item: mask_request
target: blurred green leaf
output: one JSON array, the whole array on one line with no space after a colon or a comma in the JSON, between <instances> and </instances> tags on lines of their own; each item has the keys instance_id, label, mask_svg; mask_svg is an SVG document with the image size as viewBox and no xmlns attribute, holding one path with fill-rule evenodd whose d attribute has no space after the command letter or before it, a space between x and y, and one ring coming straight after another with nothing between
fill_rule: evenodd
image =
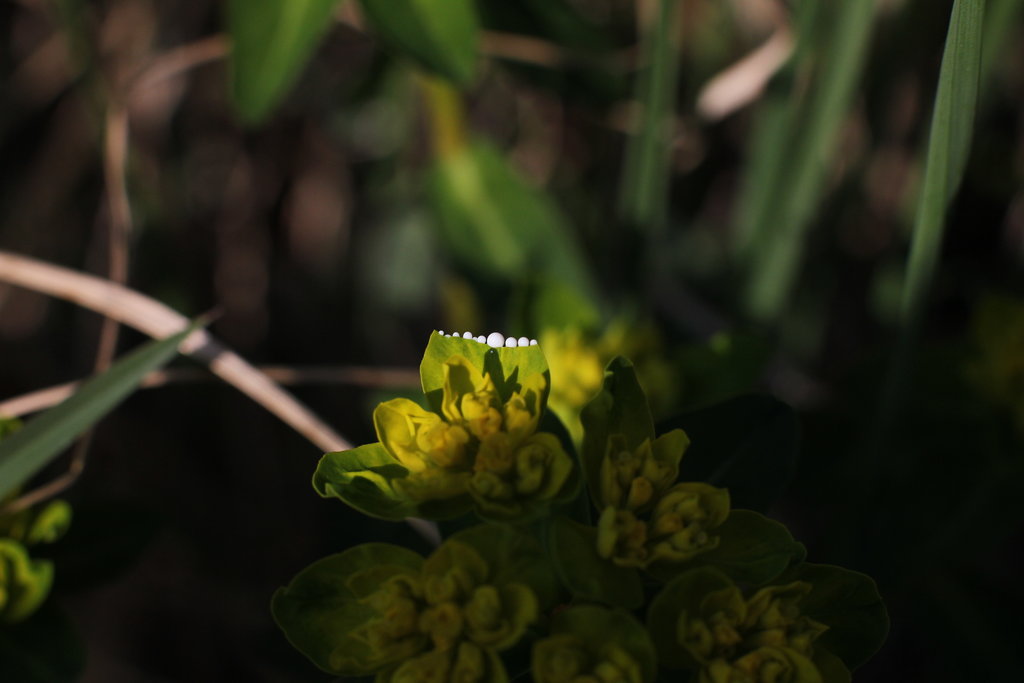
<instances>
[{"instance_id":1,"label":"blurred green leaf","mask_svg":"<svg viewBox=\"0 0 1024 683\"><path fill-rule=\"evenodd\" d=\"M371 674L389 662L377 660L374 656L377 652L358 639L355 629L376 615L375 610L362 599L373 593L390 577L400 575L417 576L423 563L423 558L414 552L398 546L382 543L367 543L317 561L298 574L287 587L279 588L272 597L271 608L273 618L290 642L320 668L334 674L357 675Z\"/></svg>"},{"instance_id":2,"label":"blurred green leaf","mask_svg":"<svg viewBox=\"0 0 1024 683\"><path fill-rule=\"evenodd\" d=\"M48 601L26 621L0 628L0 680L13 683L68 683L79 679L85 662L85 652L83 644L69 619L53 602Z\"/></svg>"},{"instance_id":3,"label":"blurred green leaf","mask_svg":"<svg viewBox=\"0 0 1024 683\"><path fill-rule=\"evenodd\" d=\"M442 237L454 256L467 268L486 279L515 282L538 276L571 286L585 298L592 299L596 291L582 254L569 226L552 200L542 191L529 185L505 160L499 150L488 144L480 142L462 147L439 157L428 179L428 186Z\"/></svg>"},{"instance_id":4,"label":"blurred green leaf","mask_svg":"<svg viewBox=\"0 0 1024 683\"><path fill-rule=\"evenodd\" d=\"M795 111L801 108L800 93L809 92L806 113L771 111L763 122L758 135L780 136L782 124L786 126L785 137L792 150L782 168L783 173L761 179L777 188L771 194L775 201L757 219L757 227L752 230L751 273L746 292L746 306L751 316L763 320L774 320L785 307L791 290L801 271L807 231L824 194L829 161L858 83L869 45L876 4L869 2L839 2L826 29L828 37L820 70L811 89L803 79L793 79L790 105ZM781 151L772 143L755 139L753 144L763 150L766 163L754 165L753 170L771 174L777 165L770 160ZM801 30L823 33L819 22L801 22ZM764 192L749 181L746 185L753 192ZM819 34L800 42L821 41Z\"/></svg>"},{"instance_id":5,"label":"blurred green leaf","mask_svg":"<svg viewBox=\"0 0 1024 683\"><path fill-rule=\"evenodd\" d=\"M232 94L238 111L244 121L254 124L263 120L284 96L307 62L322 36L330 28L334 9L341 0L230 0L227 6L227 22L232 44L230 63Z\"/></svg>"},{"instance_id":6,"label":"blurred green leaf","mask_svg":"<svg viewBox=\"0 0 1024 683\"><path fill-rule=\"evenodd\" d=\"M115 362L106 372L84 382L74 394L62 403L27 423L25 427L4 439L0 445L0 498L18 488L65 449L74 439L113 409L137 387L145 375L167 363L174 355L180 342L191 332L191 328L165 339L149 342Z\"/></svg>"},{"instance_id":7,"label":"blurred green leaf","mask_svg":"<svg viewBox=\"0 0 1024 683\"><path fill-rule=\"evenodd\" d=\"M650 65L638 78L635 99L643 104L642 117L638 129L631 137L627 148L619 200L621 216L634 227L653 234L664 226L667 215L667 198L671 175L670 164L675 123L674 110L677 89L677 76L680 53L675 36L678 32L682 1L678 0L660 0L657 15L652 14L653 25L645 28L642 62Z\"/></svg>"},{"instance_id":8,"label":"blurred green leaf","mask_svg":"<svg viewBox=\"0 0 1024 683\"><path fill-rule=\"evenodd\" d=\"M819 647L815 648L814 655L812 658L820 673L822 678L822 683L851 683L851 674L849 670L840 658L827 650Z\"/></svg>"},{"instance_id":9,"label":"blurred green leaf","mask_svg":"<svg viewBox=\"0 0 1024 683\"><path fill-rule=\"evenodd\" d=\"M706 565L719 569L736 581L755 586L766 584L786 570L792 563L802 561L807 553L804 546L794 540L788 529L782 524L753 511L733 509L725 522L715 532L720 538L719 545L682 565L666 563L660 563L649 568L653 575L666 579L678 573L680 569Z\"/></svg>"},{"instance_id":10,"label":"blurred green leaf","mask_svg":"<svg viewBox=\"0 0 1024 683\"><path fill-rule=\"evenodd\" d=\"M602 389L582 410L580 418L584 428L584 436L581 451L581 458L588 487L594 497L600 490L600 468L607 451L609 437L618 434L624 435L628 449L634 449L646 439L653 442L655 437L654 427L646 397L639 383L632 362L622 357L617 357L608 364Z\"/></svg>"},{"instance_id":11,"label":"blurred green leaf","mask_svg":"<svg viewBox=\"0 0 1024 683\"><path fill-rule=\"evenodd\" d=\"M953 6L934 105L922 186L917 208L902 304L903 323L913 326L919 316L939 262L946 210L962 179L970 147L977 99L981 58L981 45L985 0L956 0Z\"/></svg>"},{"instance_id":12,"label":"blurred green leaf","mask_svg":"<svg viewBox=\"0 0 1024 683\"><path fill-rule=\"evenodd\" d=\"M364 12L385 45L390 49L417 62L424 67L463 86L471 84L475 74L479 24L473 0L445 0L442 4L432 0L360 0Z\"/></svg>"},{"instance_id":13,"label":"blurred green leaf","mask_svg":"<svg viewBox=\"0 0 1024 683\"><path fill-rule=\"evenodd\" d=\"M581 524L563 516L556 516L552 521L549 534L549 554L562 581L575 597L604 603L628 609L635 609L641 606L644 600L642 580L636 569L621 567L599 556L596 549L597 531L594 527Z\"/></svg>"},{"instance_id":14,"label":"blurred green leaf","mask_svg":"<svg viewBox=\"0 0 1024 683\"><path fill-rule=\"evenodd\" d=\"M784 489L795 468L799 444L799 425L796 415L789 406L770 396L751 394L734 398L713 406L687 413L659 424L659 432L681 427L690 436L691 444L680 466L681 476L684 481L702 481L728 489L734 506L764 512Z\"/></svg>"},{"instance_id":15,"label":"blurred green leaf","mask_svg":"<svg viewBox=\"0 0 1024 683\"><path fill-rule=\"evenodd\" d=\"M805 581L812 585L812 592L800 603L801 613L828 626L828 630L820 636L816 643L839 657L852 670L864 663L881 647L888 633L889 620L886 608L873 580L866 575L836 566L802 563L788 571L776 582Z\"/></svg>"}]
</instances>

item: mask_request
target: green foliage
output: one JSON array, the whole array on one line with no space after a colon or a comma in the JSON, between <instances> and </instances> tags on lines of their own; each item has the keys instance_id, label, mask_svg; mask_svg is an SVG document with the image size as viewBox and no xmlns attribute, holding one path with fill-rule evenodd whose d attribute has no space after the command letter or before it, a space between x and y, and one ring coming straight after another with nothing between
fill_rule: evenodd
<instances>
[{"instance_id":1,"label":"green foliage","mask_svg":"<svg viewBox=\"0 0 1024 683\"><path fill-rule=\"evenodd\" d=\"M694 558L684 566L662 562L651 567L651 573L664 578L668 578L678 573L681 568L706 565L715 567L738 582L749 585L763 585L776 578L792 564L803 560L807 552L803 545L795 541L785 526L754 511L735 509L730 512L728 519L717 529L720 541L717 546Z\"/></svg>"},{"instance_id":2,"label":"green foliage","mask_svg":"<svg viewBox=\"0 0 1024 683\"><path fill-rule=\"evenodd\" d=\"M232 95L239 114L246 123L255 124L266 118L287 92L302 70L322 37L331 25L333 12L341 0L230 0L226 5L228 27L232 43L230 66Z\"/></svg>"},{"instance_id":3,"label":"green foliage","mask_svg":"<svg viewBox=\"0 0 1024 683\"><path fill-rule=\"evenodd\" d=\"M444 243L466 269L487 280L523 281L529 276L538 276L570 286L587 298L593 297L595 290L591 275L570 226L551 198L528 184L508 163L502 154L490 144L477 142L440 157L429 174L428 189Z\"/></svg>"},{"instance_id":4,"label":"green foliage","mask_svg":"<svg viewBox=\"0 0 1024 683\"><path fill-rule=\"evenodd\" d=\"M540 683L555 683L589 676L601 680L628 681L632 683L651 683L657 676L656 656L648 634L642 625L627 612L609 610L601 607L585 605L572 607L558 613L552 620L549 637L537 642L533 647L531 668L534 680Z\"/></svg>"},{"instance_id":5,"label":"green foliage","mask_svg":"<svg viewBox=\"0 0 1024 683\"><path fill-rule=\"evenodd\" d=\"M821 644L841 659L851 671L864 663L880 648L888 633L889 622L886 608L873 580L866 575L836 566L802 563L792 568L779 580L808 582L813 588L801 604L804 614L830 627L821 637Z\"/></svg>"},{"instance_id":6,"label":"green foliage","mask_svg":"<svg viewBox=\"0 0 1024 683\"><path fill-rule=\"evenodd\" d=\"M473 0L447 0L442 4L427 0L360 0L361 5L375 32L389 49L416 62L421 66L462 86L467 86L473 81L476 71L478 32L478 19Z\"/></svg>"},{"instance_id":7,"label":"green foliage","mask_svg":"<svg viewBox=\"0 0 1024 683\"><path fill-rule=\"evenodd\" d=\"M804 563L805 549L783 525L751 510L731 510L729 491L702 481L679 480L690 436L680 428L658 435L632 364L620 357L609 363L601 390L582 412L586 494L576 503L593 504L600 513L594 525L554 512L549 505L575 496L579 465L573 458L527 460L544 466L526 470L518 455L537 438L545 439L544 453L560 452L568 437L539 432L548 386L547 366L538 346L493 349L477 340L432 334L421 367L422 384L434 412L404 398L381 403L373 415L380 442L323 458L313 482L320 495L336 496L371 515L392 519L414 514L430 516L428 505L445 505L451 515L473 506L483 520L536 521L543 547L517 527L489 524L470 526L449 537L427 559L393 545L365 544L313 564L273 597L272 613L289 640L321 668L336 675L376 675L379 682L418 679L504 681L509 677L501 654L532 638L533 678L554 683L582 676L650 683L658 677L658 666L688 670L702 683L743 679L766 683L847 683L850 670L877 649L888 627L884 608L870 578L838 568ZM764 475L771 495L777 492L776 461L790 462L796 436L793 417L771 399L747 397L707 409L708 420L686 416L695 433L706 435L704 463L715 475L743 484ZM595 603L547 613L566 592L573 601ZM629 614L649 604L647 631ZM500 446L510 439L521 445L514 460ZM521 497L528 479L536 498Z\"/></svg>"},{"instance_id":8,"label":"green foliage","mask_svg":"<svg viewBox=\"0 0 1024 683\"><path fill-rule=\"evenodd\" d=\"M193 330L189 329L165 339L150 342L120 359L102 374L85 382L73 395L61 404L29 422L26 426L0 442L0 498L22 486L27 480L58 455L78 436L114 408L137 387L145 375L167 363L175 354L179 343Z\"/></svg>"},{"instance_id":9,"label":"green foliage","mask_svg":"<svg viewBox=\"0 0 1024 683\"><path fill-rule=\"evenodd\" d=\"M735 680L728 675L746 675L748 680L781 681L788 683L841 683L850 679L848 670L829 648L842 636L826 637L841 620L821 621L821 612L810 598L814 592L844 594L844 577L818 577L819 583L786 577L787 583L780 582L752 591L745 591L728 576L712 568L696 568L682 574L668 584L652 602L648 615L648 624L661 663L666 666L698 672L700 681ZM872 613L860 623L859 634L885 632L886 624L884 613ZM847 604L836 607L848 619Z\"/></svg>"},{"instance_id":10,"label":"green foliage","mask_svg":"<svg viewBox=\"0 0 1024 683\"><path fill-rule=\"evenodd\" d=\"M386 680L440 667L457 671L464 666L492 681L506 680L503 666L495 654L516 644L542 609L549 607L556 597L555 581L543 560L543 553L533 540L507 526L478 526L454 535L425 560L415 553L393 545L378 543L364 544L319 561L297 575L288 587L277 590L272 601L273 616L292 643L323 670L339 675L362 675L378 673Z\"/></svg>"},{"instance_id":11,"label":"green foliage","mask_svg":"<svg viewBox=\"0 0 1024 683\"><path fill-rule=\"evenodd\" d=\"M573 460L557 436L537 430L547 397L548 379L546 363L536 346L495 349L474 339L447 337L433 333L421 366L421 381L433 413L406 399L396 399L380 404L373 414L379 443L324 456L314 476L314 488L324 497L337 497L369 515L394 520L415 515L437 520L454 517L473 507L483 519L524 522L543 513L549 504L573 499L578 487Z\"/></svg>"},{"instance_id":12,"label":"green foliage","mask_svg":"<svg viewBox=\"0 0 1024 683\"><path fill-rule=\"evenodd\" d=\"M636 609L643 604L644 598L641 574L636 568L619 566L600 556L597 551L598 530L591 526L579 523L564 516L556 516L552 521L549 533L549 551L554 565L563 583L577 597L629 609Z\"/></svg>"}]
</instances>

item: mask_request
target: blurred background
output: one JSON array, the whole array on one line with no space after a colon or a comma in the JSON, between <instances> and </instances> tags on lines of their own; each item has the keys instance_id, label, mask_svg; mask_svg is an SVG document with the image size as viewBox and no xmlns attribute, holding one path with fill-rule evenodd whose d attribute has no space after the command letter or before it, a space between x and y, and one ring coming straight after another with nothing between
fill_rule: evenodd
<instances>
[{"instance_id":1,"label":"blurred background","mask_svg":"<svg viewBox=\"0 0 1024 683\"><path fill-rule=\"evenodd\" d=\"M299 1L6 0L0 4L0 249L117 280L189 316L215 311L211 333L250 362L265 367L351 443L371 442L374 403L417 390L417 366L431 329L538 337L552 365L555 407L568 416L600 385L602 365L619 353L634 359L657 417L665 418L749 391L770 392L798 411L802 432L800 459L790 486L771 511L808 545L810 560L843 564L875 577L892 616L891 638L855 681L1004 681L1021 671L1024 450L1024 5L1017 0L987 0L982 30L974 131L960 186L932 243L934 278L907 274L952 0L619 0ZM271 592L318 557L369 539L424 545L406 526L375 522L315 494L308 483L321 451L242 394L183 359L165 384L137 393L94 431L85 472L64 495L76 509L71 533L51 550L58 573L46 631L64 642L67 678L88 681L326 681L290 647L269 618ZM0 283L0 400L88 375L104 354L101 318L71 303ZM115 348L128 350L144 337L124 329ZM39 481L68 467L61 459Z\"/></svg>"}]
</instances>

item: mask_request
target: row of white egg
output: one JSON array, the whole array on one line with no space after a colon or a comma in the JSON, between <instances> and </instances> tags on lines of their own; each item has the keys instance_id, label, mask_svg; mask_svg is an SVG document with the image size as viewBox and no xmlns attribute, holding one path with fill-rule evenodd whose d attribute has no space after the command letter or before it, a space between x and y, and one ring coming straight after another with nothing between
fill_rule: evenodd
<instances>
[{"instance_id":1,"label":"row of white egg","mask_svg":"<svg viewBox=\"0 0 1024 683\"><path fill-rule=\"evenodd\" d=\"M459 337L467 339L471 339L480 343L484 343L494 348L506 347L510 348L530 346L536 346L538 343L536 339L530 339L526 337L505 337L501 333L493 332L485 337L484 335L474 336L471 332L447 334L439 330L438 334L448 337Z\"/></svg>"}]
</instances>

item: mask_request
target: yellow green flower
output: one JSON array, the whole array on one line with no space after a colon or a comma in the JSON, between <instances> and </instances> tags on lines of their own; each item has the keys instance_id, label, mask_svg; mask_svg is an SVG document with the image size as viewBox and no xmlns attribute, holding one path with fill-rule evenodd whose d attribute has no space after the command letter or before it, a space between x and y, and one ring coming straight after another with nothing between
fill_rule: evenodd
<instances>
[{"instance_id":1,"label":"yellow green flower","mask_svg":"<svg viewBox=\"0 0 1024 683\"><path fill-rule=\"evenodd\" d=\"M378 674L378 680L427 681L485 681L495 683L505 680L505 672L496 653L516 645L553 599L555 582L535 541L509 527L481 526L462 531L443 543L426 559L408 550L386 544L365 544L317 562L276 593L272 605L274 617L292 643L322 668L337 675Z\"/></svg>"},{"instance_id":2,"label":"yellow green flower","mask_svg":"<svg viewBox=\"0 0 1024 683\"><path fill-rule=\"evenodd\" d=\"M654 677L656 669L654 651L646 630L628 613L592 606L577 606L559 613L553 620L551 635L534 644L532 654L532 672L536 683L649 683Z\"/></svg>"},{"instance_id":3,"label":"yellow green flower","mask_svg":"<svg viewBox=\"0 0 1024 683\"><path fill-rule=\"evenodd\" d=\"M698 677L698 683L822 683L823 679L820 671L813 661L804 655L792 649L783 647L759 647L731 661L723 659L714 660L701 670Z\"/></svg>"},{"instance_id":4,"label":"yellow green flower","mask_svg":"<svg viewBox=\"0 0 1024 683\"><path fill-rule=\"evenodd\" d=\"M799 581L764 587L748 596L724 573L709 567L686 571L669 583L652 603L649 613L649 625L662 659L670 665L680 665L699 671L698 680L703 683L822 683L822 675L815 661L815 642L828 628L802 613L800 604L813 588L810 583Z\"/></svg>"},{"instance_id":5,"label":"yellow green flower","mask_svg":"<svg viewBox=\"0 0 1024 683\"><path fill-rule=\"evenodd\" d=\"M538 515L550 503L574 494L574 461L555 435L537 430L546 405L549 382L545 360L537 345L495 348L472 339L433 334L420 369L424 392L432 410L403 397L379 404L373 413L378 442L342 452L325 454L314 476L314 488L324 497L338 497L367 514L387 519L417 516L436 519L459 516L474 507L485 518L520 522Z\"/></svg>"}]
</instances>

